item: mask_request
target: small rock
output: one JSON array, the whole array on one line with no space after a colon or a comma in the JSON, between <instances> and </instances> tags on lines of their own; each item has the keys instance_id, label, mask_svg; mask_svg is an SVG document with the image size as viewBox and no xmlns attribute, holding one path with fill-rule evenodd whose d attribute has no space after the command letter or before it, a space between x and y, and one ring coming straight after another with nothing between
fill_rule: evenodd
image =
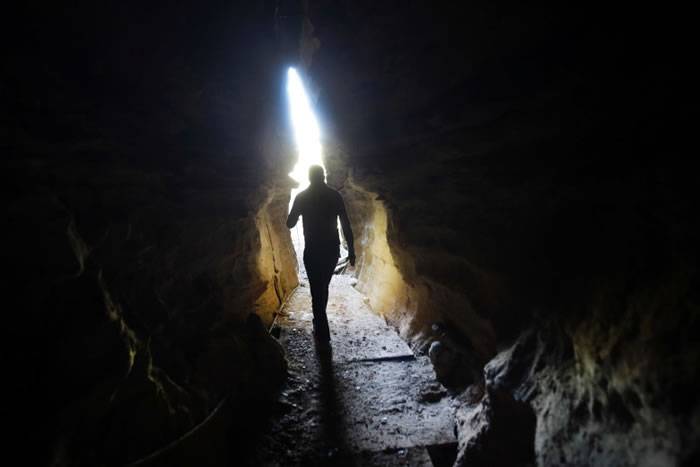
<instances>
[{"instance_id":1,"label":"small rock","mask_svg":"<svg viewBox=\"0 0 700 467\"><path fill-rule=\"evenodd\" d=\"M446 386L452 388L465 387L473 381L473 377L470 371L470 368L464 355L439 340L434 340L429 347L428 355L433 367L437 380Z\"/></svg>"},{"instance_id":2,"label":"small rock","mask_svg":"<svg viewBox=\"0 0 700 467\"><path fill-rule=\"evenodd\" d=\"M433 403L437 402L447 395L446 390L439 388L435 388L434 387L425 389L420 393L419 398L419 402Z\"/></svg>"}]
</instances>

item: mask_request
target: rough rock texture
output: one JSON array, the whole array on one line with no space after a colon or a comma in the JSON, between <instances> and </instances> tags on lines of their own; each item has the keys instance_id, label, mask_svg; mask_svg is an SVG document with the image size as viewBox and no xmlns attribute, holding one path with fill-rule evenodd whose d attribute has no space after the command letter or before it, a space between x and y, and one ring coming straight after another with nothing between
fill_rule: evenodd
<instances>
[{"instance_id":1,"label":"rough rock texture","mask_svg":"<svg viewBox=\"0 0 700 467\"><path fill-rule=\"evenodd\" d=\"M294 263L281 217L287 202L291 158L282 86L285 65L301 61L313 82L333 184L344 191L358 236L358 286L417 351L427 352L434 340L461 355L465 384L477 378L465 397L460 459L491 462L497 440L533 441L535 462L542 465L692 465L697 462L699 327L696 177L681 139L690 120L681 64L691 61L683 46L692 42L679 9L642 5L597 7L589 3L535 6L520 2L333 1L217 2L198 4L163 2L76 2L38 8L31 3L2 13L4 51L0 87L0 132L5 280L2 416L14 433L8 445L23 453L25 464L96 464L118 450L128 461L188 427L224 394L271 391L284 366L278 347L263 331L277 303L295 286ZM516 410L529 420L524 404L535 414L536 431L529 421L504 429L500 420ZM523 447L515 461L533 459Z\"/></svg>"},{"instance_id":2,"label":"rough rock texture","mask_svg":"<svg viewBox=\"0 0 700 467\"><path fill-rule=\"evenodd\" d=\"M359 286L419 352L441 337L432 332L434 322L458 337L448 346L470 355L462 372L486 372L474 391L485 396L464 403L461 460L491 465L496 461L492 447L527 438L533 449L520 460L545 465L689 465L696 460L698 338L697 217L694 213L692 172L678 142L684 118L681 63L687 38L673 15L654 9L609 8L603 13L591 6L541 7L474 2L439 8L428 2L381 3L312 1L312 20L321 45L310 68L320 90L319 106L327 117L327 138L333 142L331 178L345 195L360 238ZM535 414L536 432L531 422L501 426L517 406ZM494 388L501 373L514 381ZM649 34L643 25L654 24L659 34ZM388 271L395 279L384 285Z\"/></svg>"},{"instance_id":3,"label":"rough rock texture","mask_svg":"<svg viewBox=\"0 0 700 467\"><path fill-rule=\"evenodd\" d=\"M485 368L486 395L476 404L465 404L458 412L461 465L471 465L483 448L482 431L488 431L490 420L496 413L516 424L521 418L510 407L490 409L489 402L495 393L512 405L516 403L530 411L532 417L530 441L536 452L538 465L679 465L684 458L690 464L698 438L697 427L699 414L695 396L687 391L698 386L697 372L688 366L688 357L677 361L668 351L649 346L651 338L642 331L628 331L626 340L611 327L602 332L579 328L567 331L542 325L537 331L527 331L509 348L498 354ZM594 361L590 353L591 349L610 349L617 346L616 355L599 353ZM650 369L660 365L665 370L662 379ZM500 436L493 435L499 442L506 443L512 432ZM584 346L574 343L584 337L595 341ZM626 323L642 322L627 314ZM528 432L522 427L519 432Z\"/></svg>"},{"instance_id":4,"label":"rough rock texture","mask_svg":"<svg viewBox=\"0 0 700 467\"><path fill-rule=\"evenodd\" d=\"M532 411L526 403L512 399L509 394L490 390L479 402L474 404L468 403L462 406L456 416L459 438L458 455L454 465L463 466L520 466L533 465L534 457L534 445L533 440L536 420Z\"/></svg>"},{"instance_id":5,"label":"rough rock texture","mask_svg":"<svg viewBox=\"0 0 700 467\"><path fill-rule=\"evenodd\" d=\"M17 44L6 56L0 90L2 150L3 264L6 274L4 312L2 416L13 434L8 445L20 452L26 465L88 465L119 464L137 459L171 442L201 420L227 394L240 404L272 394L283 381L286 365L281 347L265 332L275 310L296 285L295 260L283 218L291 186L286 174L293 161L286 125L282 87L284 52L275 40L272 10L262 5L138 5L127 2L105 6L78 2L69 6L6 13L3 42Z\"/></svg>"}]
</instances>

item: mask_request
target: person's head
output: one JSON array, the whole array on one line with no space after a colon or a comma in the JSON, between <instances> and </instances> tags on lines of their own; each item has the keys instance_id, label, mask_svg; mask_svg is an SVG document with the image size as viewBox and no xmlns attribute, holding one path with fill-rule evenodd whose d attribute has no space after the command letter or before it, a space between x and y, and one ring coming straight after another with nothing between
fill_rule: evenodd
<instances>
[{"instance_id":1,"label":"person's head","mask_svg":"<svg viewBox=\"0 0 700 467\"><path fill-rule=\"evenodd\" d=\"M312 165L309 169L309 181L311 185L317 185L325 183L325 175L323 167L319 165Z\"/></svg>"}]
</instances>

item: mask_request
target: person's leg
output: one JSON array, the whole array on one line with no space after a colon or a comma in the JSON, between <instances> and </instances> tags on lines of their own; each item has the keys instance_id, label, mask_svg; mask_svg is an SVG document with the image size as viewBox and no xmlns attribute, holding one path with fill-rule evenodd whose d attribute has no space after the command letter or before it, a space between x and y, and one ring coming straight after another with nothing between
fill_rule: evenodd
<instances>
[{"instance_id":1,"label":"person's leg","mask_svg":"<svg viewBox=\"0 0 700 467\"><path fill-rule=\"evenodd\" d=\"M330 332L326 310L328 298L328 285L321 273L317 285L317 291L318 305L316 311L316 319L319 324L319 330L320 328L319 337L326 341L330 340Z\"/></svg>"},{"instance_id":2,"label":"person's leg","mask_svg":"<svg viewBox=\"0 0 700 467\"><path fill-rule=\"evenodd\" d=\"M326 316L327 304L329 296L329 285L338 262L338 258L334 256L329 256L325 259L324 257L323 274L321 278L322 282L322 291L320 297L323 303L321 304L324 316ZM327 317L326 320L327 323Z\"/></svg>"},{"instance_id":3,"label":"person's leg","mask_svg":"<svg viewBox=\"0 0 700 467\"><path fill-rule=\"evenodd\" d=\"M319 269L317 277L318 280L316 289L317 289L318 304L317 319L320 324L325 340L330 340L330 332L327 315L327 306L329 295L329 285L338 260L337 256L332 254L325 254L320 260L318 265Z\"/></svg>"},{"instance_id":4,"label":"person's leg","mask_svg":"<svg viewBox=\"0 0 700 467\"><path fill-rule=\"evenodd\" d=\"M325 341L329 340L330 336L325 307L327 300L327 285L324 280L324 274L323 265L319 258L311 252L305 250L304 257L304 261L307 272L312 300L312 306L314 330L316 338Z\"/></svg>"}]
</instances>

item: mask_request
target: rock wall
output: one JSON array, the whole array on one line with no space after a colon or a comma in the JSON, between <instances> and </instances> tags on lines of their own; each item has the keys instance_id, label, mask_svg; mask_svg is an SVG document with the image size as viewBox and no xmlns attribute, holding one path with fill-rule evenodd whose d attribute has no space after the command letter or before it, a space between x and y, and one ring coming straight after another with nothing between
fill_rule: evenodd
<instances>
[{"instance_id":1,"label":"rock wall","mask_svg":"<svg viewBox=\"0 0 700 467\"><path fill-rule=\"evenodd\" d=\"M413 289L407 283L396 265L396 261L387 241L388 221L386 209L375 193L368 192L353 184L351 180L347 180L342 190L356 240L356 251L358 258L356 265L356 272L358 279L358 289L368 297L372 309L381 314L399 328L402 336L409 338L418 332L411 327L414 323L413 318L417 311Z\"/></svg>"},{"instance_id":2,"label":"rock wall","mask_svg":"<svg viewBox=\"0 0 700 467\"><path fill-rule=\"evenodd\" d=\"M29 163L17 161L10 169L4 186L15 194L6 208L7 217L5 266L12 272L8 285L10 336L5 340L6 370L14 382L3 389L7 400L26 400L29 393L40 414L61 426L90 413L90 421L81 420L80 429L89 432L99 427L99 442L89 437L67 451L68 458L90 445L98 452L91 455L129 461L175 438L204 417L208 409L235 386L243 398L275 385L259 383L258 378L278 380L283 372L281 349L268 337L249 341L247 328L239 326L254 312L261 318L256 326L264 333L280 303L296 285L294 257L279 206L286 207L290 195L251 178L247 187L239 174L216 177L212 161L203 160L175 175L104 164L87 167L79 163L57 164L36 155ZM117 442L131 423L129 447L103 446L101 442ZM13 421L26 417L24 404L7 408ZM47 430L69 437L70 429L46 426Z\"/></svg>"},{"instance_id":3,"label":"rock wall","mask_svg":"<svg viewBox=\"0 0 700 467\"><path fill-rule=\"evenodd\" d=\"M255 312L267 323L271 323L274 318L274 313L278 311L286 299L298 284L297 272L297 260L286 224L290 195L290 190L286 184L282 184L277 193L273 193L261 209L256 217L256 223L259 241L259 246L253 250L257 256L258 271L265 291L259 295L255 302Z\"/></svg>"},{"instance_id":4,"label":"rock wall","mask_svg":"<svg viewBox=\"0 0 700 467\"><path fill-rule=\"evenodd\" d=\"M689 291L687 277L668 277L649 289L633 291L623 307L607 293L600 294L594 302L593 319L583 319L562 329L558 320L540 322L522 334L514 344L494 357L484 368L486 397L469 397L457 414L460 443L460 465L474 465L474 458L492 449L491 456L497 453L484 439L500 442L505 438L494 429L500 418L516 423L523 418L513 408L516 404L530 408L530 447L534 449L528 462L536 459L538 465L693 465L697 455L699 409L694 389L700 381L693 367L697 353L694 335L697 321L696 311L679 304ZM482 404L494 397L507 400L509 405L488 411ZM470 421L476 417L484 421L480 426Z\"/></svg>"},{"instance_id":5,"label":"rock wall","mask_svg":"<svg viewBox=\"0 0 700 467\"><path fill-rule=\"evenodd\" d=\"M67 8L9 12L14 21L4 31L23 42L8 53L0 88L0 129L2 133L3 262L9 277L4 283L6 337L3 341L2 417L12 432L6 457L20 456L26 465L119 465L146 455L178 437L202 420L222 397L229 396L238 410L275 392L285 377L286 363L280 346L266 331L275 310L296 285L295 263L288 231L283 225L290 187L286 174L293 163L283 90L284 68L272 28L273 12L258 4L150 7L126 3L96 7L78 2ZM238 424L248 415L234 413ZM255 51L242 44L256 43Z\"/></svg>"},{"instance_id":6,"label":"rock wall","mask_svg":"<svg viewBox=\"0 0 700 467\"><path fill-rule=\"evenodd\" d=\"M461 394L463 406L458 412L461 465L690 465L697 460L698 411L696 367L698 362L697 247L693 239L700 231L691 203L693 179L678 138L683 121L679 45L686 40L669 15L641 8L631 11L613 8L601 16L594 8L551 9L472 2L465 6L436 8L427 2L408 2L399 7L368 2L343 3L342 7L312 1L312 20L321 45L310 71L321 91L319 103L329 141L344 151L332 151L329 170L336 173L360 239L359 284L375 305L421 351L428 351L445 383ZM652 38L637 26L650 22L675 32ZM652 67L646 53L659 47L665 51ZM398 279L382 284L386 275Z\"/></svg>"},{"instance_id":7,"label":"rock wall","mask_svg":"<svg viewBox=\"0 0 700 467\"><path fill-rule=\"evenodd\" d=\"M438 332L433 326L450 319L445 310L462 309L468 301L467 297L450 288L425 271L438 272L454 265L449 256L441 252L431 252L427 247L401 243L401 235L406 235L405 231L399 232L390 213L380 196L359 186L349 177L344 183L342 190L356 234L359 259L356 266L359 290L366 294L373 309L384 316L411 345L418 352L425 353ZM458 350L468 352L474 357L485 358L491 350L487 340L493 333L489 323L474 314L469 319L462 314L454 324L474 336L474 340ZM474 343L484 346L477 351ZM426 232L430 228L421 227Z\"/></svg>"}]
</instances>

